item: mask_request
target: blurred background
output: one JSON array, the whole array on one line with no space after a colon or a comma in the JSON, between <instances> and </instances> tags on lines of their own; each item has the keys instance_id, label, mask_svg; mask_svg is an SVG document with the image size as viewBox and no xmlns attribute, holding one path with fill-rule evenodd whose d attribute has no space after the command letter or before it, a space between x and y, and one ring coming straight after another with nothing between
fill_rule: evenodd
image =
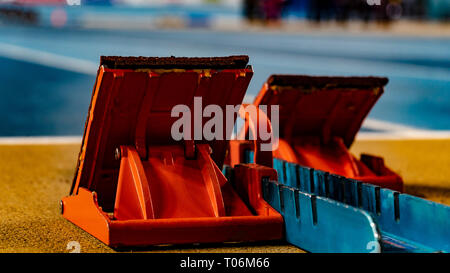
<instances>
[{"instance_id":1,"label":"blurred background","mask_svg":"<svg viewBox=\"0 0 450 273\"><path fill-rule=\"evenodd\" d=\"M319 75L372 75L389 77L390 81L384 94L364 123L363 132L391 132L408 135L429 135L450 134L450 124L450 0L173 0L0 0L0 137L31 136L80 136L83 131L100 55L147 56L223 56L237 54L248 54L255 71L245 101L251 102L268 76L275 73Z\"/></svg>"}]
</instances>

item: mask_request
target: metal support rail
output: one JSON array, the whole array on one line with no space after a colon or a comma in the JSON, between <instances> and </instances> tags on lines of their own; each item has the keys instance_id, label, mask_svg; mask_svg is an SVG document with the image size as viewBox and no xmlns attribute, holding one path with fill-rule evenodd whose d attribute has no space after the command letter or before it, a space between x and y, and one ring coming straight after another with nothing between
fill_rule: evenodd
<instances>
[{"instance_id":1,"label":"metal support rail","mask_svg":"<svg viewBox=\"0 0 450 273\"><path fill-rule=\"evenodd\" d=\"M262 181L264 197L276 210L281 211L285 218L287 239L300 237L307 238L317 236L311 230L295 226L291 219L305 208L311 211L317 222L323 221L344 233L349 225L359 225L356 221L343 225L343 222L352 220L345 219L346 215L338 215L337 208L348 207L366 212L373 223L381 233L381 252L450 252L450 207L448 206L376 186L333 174L287 162L279 159L274 159L274 167L278 173L278 182L272 181ZM252 163L253 151L246 151L245 158L248 163ZM304 249L304 241L289 241ZM375 251L377 246L375 241L367 247ZM312 240L332 239L316 237ZM357 236L347 240L359 240ZM368 229L360 225L359 230ZM322 205L327 202L328 206Z\"/></svg>"}]
</instances>

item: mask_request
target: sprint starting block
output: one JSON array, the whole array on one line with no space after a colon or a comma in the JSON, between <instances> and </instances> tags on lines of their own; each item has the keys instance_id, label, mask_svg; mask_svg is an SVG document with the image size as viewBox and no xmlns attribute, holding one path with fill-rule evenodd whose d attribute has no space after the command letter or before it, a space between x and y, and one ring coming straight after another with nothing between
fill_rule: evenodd
<instances>
[{"instance_id":1,"label":"sprint starting block","mask_svg":"<svg viewBox=\"0 0 450 273\"><path fill-rule=\"evenodd\" d=\"M273 153L255 150L255 155L258 159L257 163L272 167L272 157L305 166L321 170L401 192L403 188L403 182L401 177L385 166L383 158L365 154L361 155L359 160L348 151L364 119L383 92L384 85L388 82L388 78L370 77L321 77L294 75L272 75L263 86L253 104L257 106L262 105L279 105L279 140L278 147ZM247 141L231 141L230 146L230 155L227 163L233 166L241 162L244 156L244 150L253 146ZM248 135L252 130L247 121L239 139L248 139ZM269 112L266 117L271 120Z\"/></svg>"},{"instance_id":2,"label":"sprint starting block","mask_svg":"<svg viewBox=\"0 0 450 273\"><path fill-rule=\"evenodd\" d=\"M62 199L62 215L69 220L106 244L115 247L169 244L268 240L281 239L283 235L283 220L280 214L265 202L260 191L260 181L263 176L276 180L276 173L273 169L252 164L241 166L235 176L236 191L221 172L228 144L227 140L197 141L186 140L176 141L171 137L171 127L176 118L171 116L171 110L175 105L182 104L192 107L194 97L201 97L205 103L218 105L223 108L227 105L237 105L241 103L253 73L247 55L211 58L188 58L102 57L100 64L89 110L75 176L69 196Z\"/></svg>"}]
</instances>

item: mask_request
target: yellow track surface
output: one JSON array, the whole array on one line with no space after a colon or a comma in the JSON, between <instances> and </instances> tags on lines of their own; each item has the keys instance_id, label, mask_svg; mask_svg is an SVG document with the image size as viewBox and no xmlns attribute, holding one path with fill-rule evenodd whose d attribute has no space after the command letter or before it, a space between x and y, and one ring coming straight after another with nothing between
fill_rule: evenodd
<instances>
[{"instance_id":1,"label":"yellow track surface","mask_svg":"<svg viewBox=\"0 0 450 273\"><path fill-rule=\"evenodd\" d=\"M59 200L69 192L70 187L74 172L79 145L5 145L0 147L0 252L67 252L66 247L69 241L76 241L80 243L82 252L111 252L115 251L61 217L59 210ZM448 179L450 170L450 139L445 140L359 140L352 146L352 152L358 155L362 152L383 156L387 164L395 171L402 175L405 181L405 189L407 193L450 205L450 179ZM288 245L283 242L267 243L253 244L224 244L154 247L135 251L179 252L303 252L298 248Z\"/></svg>"}]
</instances>

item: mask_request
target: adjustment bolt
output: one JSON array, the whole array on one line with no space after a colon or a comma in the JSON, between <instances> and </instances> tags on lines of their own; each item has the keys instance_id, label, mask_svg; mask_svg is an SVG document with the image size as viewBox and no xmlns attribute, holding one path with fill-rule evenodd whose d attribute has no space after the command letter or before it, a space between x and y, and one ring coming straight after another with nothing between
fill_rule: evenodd
<instances>
[{"instance_id":1,"label":"adjustment bolt","mask_svg":"<svg viewBox=\"0 0 450 273\"><path fill-rule=\"evenodd\" d=\"M120 160L121 158L121 152L119 148L116 148L115 151L114 155L115 159L116 160Z\"/></svg>"},{"instance_id":2,"label":"adjustment bolt","mask_svg":"<svg viewBox=\"0 0 450 273\"><path fill-rule=\"evenodd\" d=\"M60 209L60 213L63 214L64 210L64 205L62 200L60 200L59 205Z\"/></svg>"}]
</instances>

